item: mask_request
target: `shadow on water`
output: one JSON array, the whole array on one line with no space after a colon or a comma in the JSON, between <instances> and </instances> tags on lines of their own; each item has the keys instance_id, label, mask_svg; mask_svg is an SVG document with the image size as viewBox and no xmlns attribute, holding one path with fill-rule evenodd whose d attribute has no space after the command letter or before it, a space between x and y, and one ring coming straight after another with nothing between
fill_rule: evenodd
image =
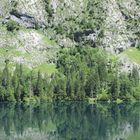
<instances>
[{"instance_id":1,"label":"shadow on water","mask_svg":"<svg viewBox=\"0 0 140 140\"><path fill-rule=\"evenodd\" d=\"M136 134L140 132L140 103L132 104L134 105L128 104L122 104L118 105L114 104L107 104L103 103L95 105L91 105L81 102L70 102L68 103L46 103L39 106L31 106L8 104L0 104L0 140L127 140L127 137L132 134L132 135ZM131 135L129 139L131 139Z\"/></svg>"}]
</instances>

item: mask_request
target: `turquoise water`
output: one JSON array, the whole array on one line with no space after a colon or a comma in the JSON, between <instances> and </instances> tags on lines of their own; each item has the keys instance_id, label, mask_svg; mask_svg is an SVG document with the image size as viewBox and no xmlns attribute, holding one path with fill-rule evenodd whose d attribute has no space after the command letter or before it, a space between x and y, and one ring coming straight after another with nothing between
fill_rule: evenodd
<instances>
[{"instance_id":1,"label":"turquoise water","mask_svg":"<svg viewBox=\"0 0 140 140\"><path fill-rule=\"evenodd\" d=\"M85 103L80 102L74 103L45 103L38 106L15 105L13 104L0 104L0 140L132 140L140 140L140 129L139 131L140 125L140 102L132 105L128 103L119 105L111 104L103 104L103 103L95 105L89 105Z\"/></svg>"}]
</instances>

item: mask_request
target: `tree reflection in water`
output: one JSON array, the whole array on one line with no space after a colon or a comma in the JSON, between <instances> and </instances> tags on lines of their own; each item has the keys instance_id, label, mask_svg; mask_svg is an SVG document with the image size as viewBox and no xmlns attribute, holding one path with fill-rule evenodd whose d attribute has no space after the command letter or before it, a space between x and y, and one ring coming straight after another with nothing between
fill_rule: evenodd
<instances>
[{"instance_id":1,"label":"tree reflection in water","mask_svg":"<svg viewBox=\"0 0 140 140\"><path fill-rule=\"evenodd\" d=\"M13 104L0 104L0 140L107 140L126 139L128 135L139 132L140 122L140 104L138 103L133 105L127 104L115 105L117 104L108 104L102 103L95 105L89 105L85 103L81 102L71 102L67 103L45 103L38 106L15 105Z\"/></svg>"}]
</instances>

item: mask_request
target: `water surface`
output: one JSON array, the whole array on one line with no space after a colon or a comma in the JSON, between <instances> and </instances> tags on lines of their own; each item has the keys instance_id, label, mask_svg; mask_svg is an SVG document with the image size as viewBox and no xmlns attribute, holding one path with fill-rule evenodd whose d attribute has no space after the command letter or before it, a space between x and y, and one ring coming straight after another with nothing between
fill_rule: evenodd
<instances>
[{"instance_id":1,"label":"water surface","mask_svg":"<svg viewBox=\"0 0 140 140\"><path fill-rule=\"evenodd\" d=\"M140 140L140 102L132 105L127 103L127 104L116 105L114 104L107 104L89 105L85 103L81 102L74 103L70 102L71 103L45 103L38 106L12 105L14 104L0 104L0 140Z\"/></svg>"}]
</instances>

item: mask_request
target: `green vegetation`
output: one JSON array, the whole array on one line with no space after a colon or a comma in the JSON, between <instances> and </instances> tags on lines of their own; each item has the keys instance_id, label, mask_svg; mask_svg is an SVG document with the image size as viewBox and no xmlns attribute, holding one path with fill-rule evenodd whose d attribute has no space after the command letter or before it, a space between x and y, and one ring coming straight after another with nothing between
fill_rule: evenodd
<instances>
[{"instance_id":1,"label":"green vegetation","mask_svg":"<svg viewBox=\"0 0 140 140\"><path fill-rule=\"evenodd\" d=\"M39 70L43 73L51 74L56 72L56 65L54 64L42 64L38 66L33 69L33 71L37 73Z\"/></svg>"},{"instance_id":2,"label":"green vegetation","mask_svg":"<svg viewBox=\"0 0 140 140\"><path fill-rule=\"evenodd\" d=\"M11 20L7 22L6 26L8 31L9 31L13 32L15 30L19 30L19 24L16 22L12 20Z\"/></svg>"},{"instance_id":3,"label":"green vegetation","mask_svg":"<svg viewBox=\"0 0 140 140\"><path fill-rule=\"evenodd\" d=\"M115 104L99 103L94 105L90 105L83 102L56 102L52 103L43 103L39 105L31 105L27 106L26 104L0 104L0 135L3 140L10 138L16 137L16 140L33 140L37 139L40 140L42 137L45 138L49 135L49 139L71 140L73 139L82 140L112 140L118 138L128 140L139 140L139 129L140 125L139 121L140 113L140 104L138 103L133 104L127 103L117 105ZM127 139L127 136L133 133L134 135ZM126 135L122 135L124 131ZM25 135L23 134L28 133Z\"/></svg>"},{"instance_id":4,"label":"green vegetation","mask_svg":"<svg viewBox=\"0 0 140 140\"><path fill-rule=\"evenodd\" d=\"M128 100L139 99L140 96L139 91L139 75L138 70L135 66L132 71L129 75L125 73L120 73L118 69L119 69L117 63L118 62L113 59L107 60L107 55L102 51L98 49L96 49L85 47L76 47L78 48L65 49L61 50L58 56L57 66L59 73L57 85L57 89L56 93L59 98L61 98L63 89L67 90L62 94L65 95L69 95L70 98L75 100L82 100L87 98L91 98L90 102L98 100L109 100L113 101L120 102L124 100ZM60 81L66 84L66 87L61 87L63 86L59 85L59 81Z\"/></svg>"},{"instance_id":5,"label":"green vegetation","mask_svg":"<svg viewBox=\"0 0 140 140\"><path fill-rule=\"evenodd\" d=\"M19 56L23 53L19 51L18 51L16 47L14 46L6 46L8 47L4 47L0 48L0 54L2 57L2 55L6 57L4 58L11 56L12 55Z\"/></svg>"},{"instance_id":6,"label":"green vegetation","mask_svg":"<svg viewBox=\"0 0 140 140\"><path fill-rule=\"evenodd\" d=\"M140 95L139 93L140 89L139 78L139 74L138 70L135 66L132 71L129 75L125 73L120 73L118 69L117 61L113 59L107 60L107 54L102 51L102 50L89 47L82 47L78 47L70 48L62 48L58 54L58 58L56 67L52 64L51 66L47 64L41 65L37 68L32 71L28 72L28 73L24 70L22 65L17 65L15 71L12 73L9 72L9 61L7 60L5 61L6 65L2 73L1 71L0 101L15 101L19 102L23 101L28 102L32 101L39 102L45 100L87 100L91 103L99 100L110 101L108 100L120 103L123 101L140 100Z\"/></svg>"},{"instance_id":7,"label":"green vegetation","mask_svg":"<svg viewBox=\"0 0 140 140\"><path fill-rule=\"evenodd\" d=\"M49 17L51 18L54 12L53 9L50 4L50 0L44 0L45 4L45 9L48 14Z\"/></svg>"},{"instance_id":8,"label":"green vegetation","mask_svg":"<svg viewBox=\"0 0 140 140\"><path fill-rule=\"evenodd\" d=\"M139 140L140 138L140 129L138 133L137 131L137 133L130 136L129 136L127 140Z\"/></svg>"},{"instance_id":9,"label":"green vegetation","mask_svg":"<svg viewBox=\"0 0 140 140\"><path fill-rule=\"evenodd\" d=\"M137 63L138 64L140 64L140 51L136 48L131 48L127 49L124 53L125 54L129 57L127 58L130 58L130 60Z\"/></svg>"},{"instance_id":10,"label":"green vegetation","mask_svg":"<svg viewBox=\"0 0 140 140\"><path fill-rule=\"evenodd\" d=\"M43 42L49 45L53 45L56 46L57 45L55 41L51 40L46 36L44 37L43 38Z\"/></svg>"},{"instance_id":11,"label":"green vegetation","mask_svg":"<svg viewBox=\"0 0 140 140\"><path fill-rule=\"evenodd\" d=\"M73 1L59 0L56 3L52 0L37 1L31 4L30 1L24 1L13 0L9 2L4 2L11 6L2 5L0 8L1 14L0 33L0 61L0 102L17 102L16 106L9 106L7 112L4 106L5 104L0 105L0 130L3 130L8 137L5 139L12 138L11 134L16 135L14 138L21 139L31 133L34 138L29 137L24 139L38 139L34 133L41 138L47 132L47 137L53 135L53 139L69 140L84 139L89 140L96 139L94 140L124 139L121 134L131 133L128 131L140 132L139 127L140 110L135 110L136 104L132 109L132 101L140 101L140 93L139 70L135 65L129 73L121 72L117 59L117 56L108 54L98 48L100 47L113 52L120 52L121 55L140 65L140 46L139 42L140 33L138 29L140 24L138 12L139 6L138 0L130 3L126 1L118 0L111 1L101 0L71 0ZM134 134L127 139L130 140L136 140L140 138L139 134ZM129 48L123 52L123 49L130 45L138 47L136 48ZM54 103L42 106L45 101L50 101ZM84 102L73 103L70 101L86 101L88 104ZM136 2L138 6L134 10L132 9ZM100 101L106 101L111 104L100 103ZM131 103L127 106L124 105L127 101ZM37 105L34 109L30 103ZM2 9L9 7L8 11ZM20 62L23 64L15 64L15 62ZM124 48L120 48L121 45L124 44ZM56 59L56 52L60 49L58 53ZM35 103L43 103L39 105ZM17 23L18 19L20 24ZM131 7L133 12L131 12Z\"/></svg>"},{"instance_id":12,"label":"green vegetation","mask_svg":"<svg viewBox=\"0 0 140 140\"><path fill-rule=\"evenodd\" d=\"M58 43L59 44L63 46L63 45L60 40L64 38L68 39L71 41L72 45L74 45L74 41L79 42L83 39L83 37L87 36L92 33L94 33L98 30L100 33L99 32L99 37L102 37L104 33L104 24L106 12L104 11L103 4L102 0L83 0L82 4L83 2L84 4L82 10L78 5L79 2L74 1L66 3L62 2L63 3L56 7L57 14L54 14L53 8L52 8L50 0L44 0L45 4L45 8L46 12L48 15L48 22L49 24L47 28L47 32L51 31L50 35L52 39L56 40ZM70 12L70 4L75 2L75 5L76 9L72 9ZM56 15L59 17L60 17L61 20L56 20L56 22L54 22L54 20ZM99 44L101 40L97 39L94 43L95 44Z\"/></svg>"}]
</instances>

